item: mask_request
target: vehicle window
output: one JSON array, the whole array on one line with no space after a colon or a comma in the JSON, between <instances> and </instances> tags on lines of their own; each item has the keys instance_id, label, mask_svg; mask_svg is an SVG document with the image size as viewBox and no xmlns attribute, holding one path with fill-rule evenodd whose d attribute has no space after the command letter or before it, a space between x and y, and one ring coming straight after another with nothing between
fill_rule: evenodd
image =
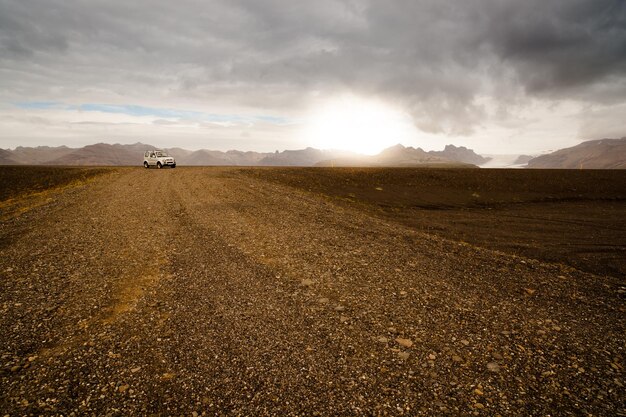
<instances>
[{"instance_id":1,"label":"vehicle window","mask_svg":"<svg viewBox=\"0 0 626 417\"><path fill-rule=\"evenodd\" d=\"M151 158L154 158L155 156L154 152L153 154L152 152L150 155Z\"/></svg>"}]
</instances>

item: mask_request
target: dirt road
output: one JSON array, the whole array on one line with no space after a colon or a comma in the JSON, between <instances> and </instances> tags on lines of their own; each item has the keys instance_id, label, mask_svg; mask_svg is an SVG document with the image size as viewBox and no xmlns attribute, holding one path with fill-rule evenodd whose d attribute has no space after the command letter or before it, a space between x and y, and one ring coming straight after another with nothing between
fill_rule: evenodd
<instances>
[{"instance_id":1,"label":"dirt road","mask_svg":"<svg viewBox=\"0 0 626 417\"><path fill-rule=\"evenodd\" d=\"M117 169L82 187L65 189L48 203L0 223L0 413L10 415L45 414L108 415L371 415L468 415L626 415L624 287L617 279L590 275L564 266L544 264L432 236L338 205L320 197L246 175L229 168L184 168L173 170Z\"/></svg>"}]
</instances>

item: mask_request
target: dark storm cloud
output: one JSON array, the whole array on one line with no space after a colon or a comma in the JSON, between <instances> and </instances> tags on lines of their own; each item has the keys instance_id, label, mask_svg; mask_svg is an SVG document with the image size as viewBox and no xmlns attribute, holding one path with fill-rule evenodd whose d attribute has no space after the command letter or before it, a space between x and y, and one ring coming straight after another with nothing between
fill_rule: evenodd
<instances>
[{"instance_id":1,"label":"dark storm cloud","mask_svg":"<svg viewBox=\"0 0 626 417\"><path fill-rule=\"evenodd\" d=\"M584 89L597 82L608 80L613 76L623 79L626 69L626 4L623 0L603 1L579 1L543 2L530 7L521 2L499 11L500 19L494 19L488 29L493 47L498 56L514 65L525 87L532 92L563 93L580 88Z\"/></svg>"},{"instance_id":2,"label":"dark storm cloud","mask_svg":"<svg viewBox=\"0 0 626 417\"><path fill-rule=\"evenodd\" d=\"M9 100L22 101L26 99L93 102L116 97L129 103L155 105L174 100L209 102L280 111L298 106L304 95L314 90L326 94L346 90L391 100L409 109L423 130L466 133L486 115L479 99L485 95L506 103L519 94L555 99L571 98L588 102L622 102L626 97L626 5L622 0L466 0L461 2L423 1L319 1L286 2L281 0L167 1L20 1L0 0L0 93Z\"/></svg>"}]
</instances>

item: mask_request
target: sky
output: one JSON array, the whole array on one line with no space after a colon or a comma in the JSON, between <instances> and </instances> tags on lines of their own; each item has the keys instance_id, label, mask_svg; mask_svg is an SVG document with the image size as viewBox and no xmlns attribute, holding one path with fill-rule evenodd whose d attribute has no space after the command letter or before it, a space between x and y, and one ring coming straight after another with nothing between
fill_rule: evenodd
<instances>
[{"instance_id":1,"label":"sky","mask_svg":"<svg viewBox=\"0 0 626 417\"><path fill-rule=\"evenodd\" d=\"M466 146L484 154L535 154L575 145L584 140L626 137L626 0L382 0L327 0L305 1L261 0L123 0L0 0L0 149L19 146L64 145L75 147L96 143L149 143L157 146L196 149L273 151L308 147L347 149L371 154L396 143L438 151L448 144Z\"/></svg>"}]
</instances>

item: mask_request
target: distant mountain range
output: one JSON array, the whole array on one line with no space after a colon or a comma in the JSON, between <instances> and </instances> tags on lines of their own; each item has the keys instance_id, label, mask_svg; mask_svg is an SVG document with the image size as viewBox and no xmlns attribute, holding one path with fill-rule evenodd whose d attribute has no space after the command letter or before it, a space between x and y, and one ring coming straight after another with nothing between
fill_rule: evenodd
<instances>
[{"instance_id":1,"label":"distant mountain range","mask_svg":"<svg viewBox=\"0 0 626 417\"><path fill-rule=\"evenodd\" d=\"M466 148L449 145L442 151L425 152L421 149L396 145L374 156L366 156L350 152L308 148L300 150L287 150L273 153L247 152L232 150L226 152L207 150L192 151L180 148L164 149L176 158L178 165L207 166L417 166L474 166L489 160ZM130 145L98 143L80 148L56 147L18 147L14 150L0 149L0 165L61 165L136 166L141 165L144 151L156 148L151 145L139 143Z\"/></svg>"},{"instance_id":2,"label":"distant mountain range","mask_svg":"<svg viewBox=\"0 0 626 417\"><path fill-rule=\"evenodd\" d=\"M626 137L619 139L605 139L586 141L576 146L559 150L552 153L540 156L529 160L527 166L529 168L581 169L626 169Z\"/></svg>"},{"instance_id":3,"label":"distant mountain range","mask_svg":"<svg viewBox=\"0 0 626 417\"><path fill-rule=\"evenodd\" d=\"M315 164L318 166L388 166L405 167L409 166L474 167L489 160L464 147L456 147L453 145L447 145L443 151L434 151L426 152L420 148L406 147L399 144L384 150L377 155L372 156L356 155L348 155L341 157L323 160Z\"/></svg>"},{"instance_id":4,"label":"distant mountain range","mask_svg":"<svg viewBox=\"0 0 626 417\"><path fill-rule=\"evenodd\" d=\"M445 167L496 166L490 158L479 155L470 149L448 145L441 151L425 151L420 148L406 147L399 144L383 150L379 155L369 156L344 151L324 150L310 148L269 153L231 150L226 152L202 149L195 151L178 148L165 149L176 158L178 165L207 166L396 166L430 166ZM156 148L148 144L137 143L130 145L100 143L79 148L41 146L37 147L18 147L14 150L0 149L0 165L65 165L136 166L141 165L144 150ZM534 158L526 155L511 155L514 166L531 168L580 169L626 169L626 137L619 139L606 139L587 141L573 147L560 150Z\"/></svg>"}]
</instances>

